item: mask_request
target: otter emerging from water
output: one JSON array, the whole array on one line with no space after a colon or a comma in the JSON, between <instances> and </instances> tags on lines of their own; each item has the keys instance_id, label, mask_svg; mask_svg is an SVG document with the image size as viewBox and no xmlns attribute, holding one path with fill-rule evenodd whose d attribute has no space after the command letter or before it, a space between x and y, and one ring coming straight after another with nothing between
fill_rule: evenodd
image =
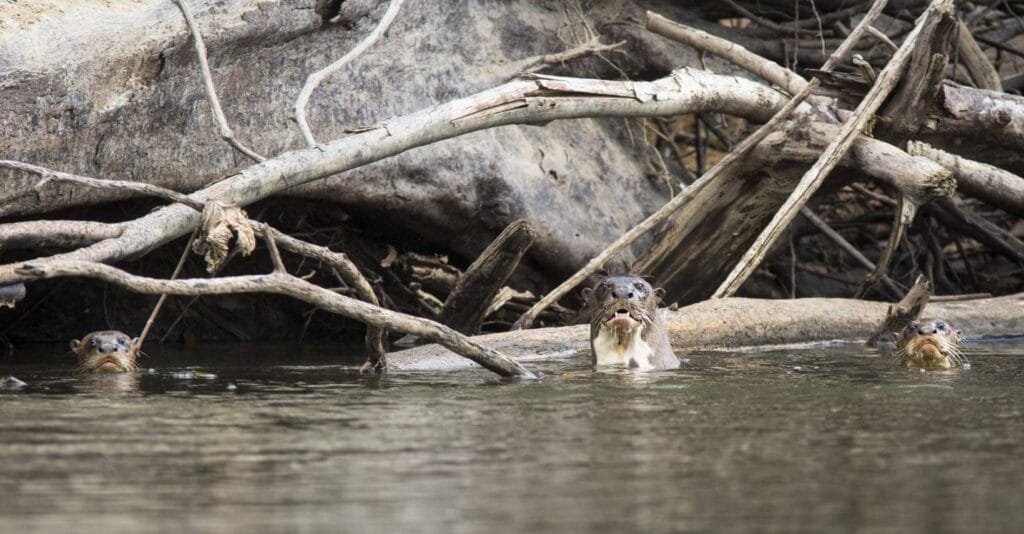
<instances>
[{"instance_id":1,"label":"otter emerging from water","mask_svg":"<svg viewBox=\"0 0 1024 534\"><path fill-rule=\"evenodd\" d=\"M645 370L678 368L680 362L672 350L665 328L657 308L660 295L647 281L635 276L612 276L601 280L591 289L583 291L592 317L590 335L592 351L592 361L595 366L621 366Z\"/></svg>"},{"instance_id":2,"label":"otter emerging from water","mask_svg":"<svg viewBox=\"0 0 1024 534\"><path fill-rule=\"evenodd\" d=\"M962 332L953 330L944 320L934 319L920 319L911 322L896 335L896 356L900 365L905 367L929 369L949 369L953 367L960 366L967 362L959 346Z\"/></svg>"},{"instance_id":3,"label":"otter emerging from water","mask_svg":"<svg viewBox=\"0 0 1024 534\"><path fill-rule=\"evenodd\" d=\"M88 334L80 340L72 340L70 346L78 361L77 373L113 373L133 371L137 369L136 360L138 350L136 346L136 340L119 331L99 331Z\"/></svg>"}]
</instances>

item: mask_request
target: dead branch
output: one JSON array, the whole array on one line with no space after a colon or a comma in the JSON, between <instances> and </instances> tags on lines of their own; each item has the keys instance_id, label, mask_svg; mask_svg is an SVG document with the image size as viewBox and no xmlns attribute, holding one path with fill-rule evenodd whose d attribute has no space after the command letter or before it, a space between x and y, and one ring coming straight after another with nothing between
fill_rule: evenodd
<instances>
[{"instance_id":1,"label":"dead branch","mask_svg":"<svg viewBox=\"0 0 1024 534\"><path fill-rule=\"evenodd\" d=\"M516 62L513 71L523 73L531 73L549 65L562 64L572 60L618 49L625 45L627 41L621 41L611 44L601 43L599 35L593 35L588 41L558 53L546 54L527 58Z\"/></svg>"},{"instance_id":2,"label":"dead branch","mask_svg":"<svg viewBox=\"0 0 1024 534\"><path fill-rule=\"evenodd\" d=\"M389 6L375 29L351 50L341 58L324 68L309 75L294 104L295 119L309 147L316 147L317 143L306 120L306 108L313 91L327 78L355 59L373 44L390 26L396 17L404 0L391 0Z\"/></svg>"},{"instance_id":3,"label":"dead branch","mask_svg":"<svg viewBox=\"0 0 1024 534\"><path fill-rule=\"evenodd\" d=\"M749 51L741 45L688 26L672 21L659 14L648 11L647 16L647 30L673 40L719 57L725 58L744 69L783 89L792 95L798 93L807 83L799 75Z\"/></svg>"},{"instance_id":4,"label":"dead branch","mask_svg":"<svg viewBox=\"0 0 1024 534\"><path fill-rule=\"evenodd\" d=\"M516 80L477 94L389 120L375 127L315 148L292 151L242 170L237 174L189 195L193 202L204 204L211 199L243 206L291 188L390 156L418 146L478 130L507 124L534 123L550 120L597 116L672 116L701 109L765 120L773 110L785 106L783 96L765 86L746 80L682 68L671 76L652 82L618 82L532 75L530 79ZM110 262L141 254L192 231L199 222L199 214L189 206L176 203L124 224L122 235L53 258L57 259ZM0 267L0 278L12 278L16 263Z\"/></svg>"},{"instance_id":5,"label":"dead branch","mask_svg":"<svg viewBox=\"0 0 1024 534\"><path fill-rule=\"evenodd\" d=\"M961 19L957 27L957 48L963 63L975 84L978 88L993 91L1003 91L1002 84L998 73L972 35L966 24Z\"/></svg>"},{"instance_id":6,"label":"dead branch","mask_svg":"<svg viewBox=\"0 0 1024 534\"><path fill-rule=\"evenodd\" d=\"M121 225L89 221L65 220L41 220L0 224L0 250L43 247L72 248L86 246L107 239L118 238L122 233Z\"/></svg>"},{"instance_id":7,"label":"dead branch","mask_svg":"<svg viewBox=\"0 0 1024 534\"><path fill-rule=\"evenodd\" d=\"M704 301L683 307L676 311L664 310L662 317L671 342L676 351L735 350L739 348L838 340L865 340L878 329L879 318L885 316L889 304L883 302L834 298L759 299L731 297ZM928 304L929 315L940 317L972 336L1017 334L1024 328L1024 292L995 298ZM564 359L589 350L588 324L562 327L521 330L476 336L472 340L523 361L541 361L556 358ZM462 358L451 357L437 345L426 345L388 355L394 370L449 370L464 367L469 363Z\"/></svg>"},{"instance_id":8,"label":"dead branch","mask_svg":"<svg viewBox=\"0 0 1024 534\"><path fill-rule=\"evenodd\" d=\"M132 348L137 352L141 349L157 317L168 297L167 293L162 293L151 311L149 316L141 332L132 342ZM198 233L198 228L190 237L182 253L170 278L171 281L177 279L185 265L194 241Z\"/></svg>"},{"instance_id":9,"label":"dead branch","mask_svg":"<svg viewBox=\"0 0 1024 534\"><path fill-rule=\"evenodd\" d=\"M1013 235L962 206L957 205L952 199L943 199L927 206L928 213L934 216L948 228L967 237L974 239L1015 262L1024 263L1024 242Z\"/></svg>"},{"instance_id":10,"label":"dead branch","mask_svg":"<svg viewBox=\"0 0 1024 534\"><path fill-rule=\"evenodd\" d=\"M715 293L716 298L733 295L762 261L769 248L781 234L831 170L837 165L843 154L850 148L857 136L868 124L889 94L895 89L903 70L910 58L922 29L936 17L951 14L953 9L951 0L934 0L920 18L918 23L880 74L878 80L847 122L842 127L839 135L811 168L805 173L789 198Z\"/></svg>"},{"instance_id":11,"label":"dead branch","mask_svg":"<svg viewBox=\"0 0 1024 534\"><path fill-rule=\"evenodd\" d=\"M990 205L1024 218L1024 178L994 166L970 160L941 150L922 142L912 141L908 143L908 153L925 157L938 163L952 172L957 181L957 190L963 194L979 199Z\"/></svg>"},{"instance_id":12,"label":"dead branch","mask_svg":"<svg viewBox=\"0 0 1024 534\"><path fill-rule=\"evenodd\" d=\"M816 228L829 238L858 262L867 269L872 271L876 269L876 264L872 262L866 257L850 243L824 221L808 208L804 206L800 213L804 217ZM899 295L900 289L892 279L887 276L883 276L882 280L888 290L895 295Z\"/></svg>"},{"instance_id":13,"label":"dead branch","mask_svg":"<svg viewBox=\"0 0 1024 534\"><path fill-rule=\"evenodd\" d=\"M931 283L926 277L919 275L911 288L899 302L888 307L885 319L867 341L867 346L875 346L884 336L902 331L909 323L919 318L928 303L932 293Z\"/></svg>"},{"instance_id":14,"label":"dead branch","mask_svg":"<svg viewBox=\"0 0 1024 534\"><path fill-rule=\"evenodd\" d=\"M1024 97L959 86L947 82L942 85L942 107L953 119L939 118L933 130L944 134L967 133L985 133L985 143L996 141L1018 147L1024 147Z\"/></svg>"},{"instance_id":15,"label":"dead branch","mask_svg":"<svg viewBox=\"0 0 1024 534\"><path fill-rule=\"evenodd\" d=\"M0 167L19 170L39 175L42 179L35 185L36 189L43 188L49 181L69 183L92 188L121 190L164 199L170 202L183 204L199 211L203 209L203 203L196 201L188 196L166 188L146 183L129 181L100 179L71 174L17 161L7 160L0 160Z\"/></svg>"},{"instance_id":16,"label":"dead branch","mask_svg":"<svg viewBox=\"0 0 1024 534\"><path fill-rule=\"evenodd\" d=\"M817 83L813 80L801 89L764 124L740 143L711 169L692 184L677 195L656 212L630 230L589 261L586 265L557 287L549 292L515 322L513 329L528 328L539 314L596 271L603 267L605 263L647 232L672 217L678 209L689 202L709 184L736 162L741 160L748 152L781 124L810 94ZM883 8L887 0L877 0L869 12L855 30L833 54L826 63L826 68L832 68L835 62L850 52L854 43L862 34L864 26L870 24ZM648 272L650 265L642 259L633 267L642 272ZM648 11L648 22L665 18ZM710 38L688 42L693 46L700 42L711 42ZM713 47L718 50L728 49L723 45ZM656 257L650 250L645 258ZM659 243L667 243L662 238Z\"/></svg>"},{"instance_id":17,"label":"dead branch","mask_svg":"<svg viewBox=\"0 0 1024 534\"><path fill-rule=\"evenodd\" d=\"M46 279L71 276L95 278L140 293L151 294L202 295L243 293L267 293L285 295L317 306L322 309L382 328L409 333L434 341L459 354L502 376L532 379L537 377L521 365L498 352L475 343L452 329L432 321L380 308L333 292L288 274L276 272L270 274L202 279L161 280L137 276L104 264L81 261L47 261L22 263L14 274L26 280Z\"/></svg>"},{"instance_id":18,"label":"dead branch","mask_svg":"<svg viewBox=\"0 0 1024 534\"><path fill-rule=\"evenodd\" d=\"M119 225L81 221L39 221L35 222L0 224L0 247L9 248L37 246L56 246L69 248L90 245L102 240L120 237L124 229ZM370 284L346 255L292 237L265 224L246 219L246 224L255 232L263 236L268 231L274 241L290 252L323 262L338 272L344 282L355 289L359 298L375 306L380 304ZM0 161L0 165L39 174L46 180L60 181L97 188L127 190L186 205L203 213L207 205L190 197L159 186L134 182L100 179L70 174L41 167L12 161ZM386 368L384 341L385 332L372 325L367 325L366 346L369 363L374 370ZM140 346L147 331L165 299L162 294L139 340ZM184 254L175 272L179 272L184 260Z\"/></svg>"},{"instance_id":19,"label":"dead branch","mask_svg":"<svg viewBox=\"0 0 1024 534\"><path fill-rule=\"evenodd\" d=\"M524 220L520 219L507 226L470 266L460 278L445 302L437 320L456 330L470 335L478 333L489 309L496 296L536 238L536 231Z\"/></svg>"},{"instance_id":20,"label":"dead branch","mask_svg":"<svg viewBox=\"0 0 1024 534\"><path fill-rule=\"evenodd\" d=\"M199 29L186 0L174 0L181 11L192 34L204 82L206 94L219 127L221 137L233 147L251 159L257 162L261 162L266 159L245 146L235 138L234 134L227 122L219 101L213 81L207 58L207 51Z\"/></svg>"}]
</instances>

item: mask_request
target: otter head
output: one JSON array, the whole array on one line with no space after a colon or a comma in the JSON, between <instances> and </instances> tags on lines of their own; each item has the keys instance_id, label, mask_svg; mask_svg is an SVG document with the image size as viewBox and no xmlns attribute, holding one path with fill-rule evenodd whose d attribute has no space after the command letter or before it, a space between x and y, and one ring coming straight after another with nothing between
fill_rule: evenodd
<instances>
[{"instance_id":1,"label":"otter head","mask_svg":"<svg viewBox=\"0 0 1024 534\"><path fill-rule=\"evenodd\" d=\"M137 339L132 339L122 332L116 331L101 331L88 334L80 340L72 340L70 346L78 360L78 373L114 373L131 371L137 368L135 362L137 351L136 345Z\"/></svg>"},{"instance_id":2,"label":"otter head","mask_svg":"<svg viewBox=\"0 0 1024 534\"><path fill-rule=\"evenodd\" d=\"M656 354L646 337L656 330L652 327L657 319L657 304L660 297L660 290L656 290L646 281L636 276L613 276L601 280L593 288L583 291L591 314L591 340L593 363L598 366L611 365L648 369L656 366Z\"/></svg>"},{"instance_id":3,"label":"otter head","mask_svg":"<svg viewBox=\"0 0 1024 534\"><path fill-rule=\"evenodd\" d=\"M657 308L657 304L660 294L646 281L641 278L632 276L614 276L606 278L599 282L590 290L585 293L591 313L591 324L597 326L603 326L619 333L631 332L651 322Z\"/></svg>"},{"instance_id":4,"label":"otter head","mask_svg":"<svg viewBox=\"0 0 1024 534\"><path fill-rule=\"evenodd\" d=\"M937 319L922 319L913 321L897 334L896 341L896 354L902 366L929 369L947 369L961 365L966 361L959 347L961 332L953 330L945 321Z\"/></svg>"}]
</instances>

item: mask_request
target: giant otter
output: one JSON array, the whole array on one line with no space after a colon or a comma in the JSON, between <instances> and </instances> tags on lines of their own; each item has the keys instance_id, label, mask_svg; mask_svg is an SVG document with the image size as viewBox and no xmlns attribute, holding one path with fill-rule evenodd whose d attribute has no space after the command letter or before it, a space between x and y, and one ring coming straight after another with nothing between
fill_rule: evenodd
<instances>
[{"instance_id":1,"label":"giant otter","mask_svg":"<svg viewBox=\"0 0 1024 534\"><path fill-rule=\"evenodd\" d=\"M591 289L584 291L591 319L590 337L592 350L592 361L595 366L621 366L644 370L677 368L680 362L673 351L657 308L660 295L647 281L635 276L611 276L600 281Z\"/></svg>"},{"instance_id":2,"label":"giant otter","mask_svg":"<svg viewBox=\"0 0 1024 534\"><path fill-rule=\"evenodd\" d=\"M72 340L70 346L78 361L77 373L114 373L131 371L138 368L135 362L138 351L136 340L121 332L109 330L90 333L80 340Z\"/></svg>"},{"instance_id":3,"label":"giant otter","mask_svg":"<svg viewBox=\"0 0 1024 534\"><path fill-rule=\"evenodd\" d=\"M901 366L928 369L948 369L956 366L960 366L967 362L959 346L962 332L953 330L944 320L934 319L920 319L911 322L896 335L896 349L895 354Z\"/></svg>"}]
</instances>

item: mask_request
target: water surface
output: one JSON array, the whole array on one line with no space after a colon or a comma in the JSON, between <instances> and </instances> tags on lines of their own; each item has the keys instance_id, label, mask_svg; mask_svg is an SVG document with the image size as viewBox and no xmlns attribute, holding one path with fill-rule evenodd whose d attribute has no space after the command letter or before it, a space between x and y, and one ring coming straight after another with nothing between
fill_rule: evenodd
<instances>
[{"instance_id":1,"label":"water surface","mask_svg":"<svg viewBox=\"0 0 1024 534\"><path fill-rule=\"evenodd\" d=\"M748 531L869 532L1024 531L1024 346L980 343L972 349L970 370L922 373L892 368L888 360L854 345L759 352L694 354L679 371L655 373L594 373L577 358L530 365L545 375L540 382L505 382L479 370L366 376L354 372L360 360L329 348L250 345L150 349L142 374L73 379L68 361L37 349L0 361L0 376L15 375L30 386L0 393L0 515L6 532L100 531L105 532L272 532L295 531L400 532L569 532Z\"/></svg>"}]
</instances>

